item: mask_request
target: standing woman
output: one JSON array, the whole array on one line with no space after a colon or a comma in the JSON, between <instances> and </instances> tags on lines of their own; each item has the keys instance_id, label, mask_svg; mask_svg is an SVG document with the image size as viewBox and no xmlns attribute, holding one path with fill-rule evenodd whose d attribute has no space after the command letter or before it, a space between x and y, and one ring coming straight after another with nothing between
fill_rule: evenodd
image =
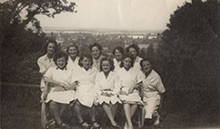
<instances>
[{"instance_id":1,"label":"standing woman","mask_svg":"<svg viewBox=\"0 0 220 129\"><path fill-rule=\"evenodd\" d=\"M141 98L140 98L138 90L135 89L139 87L139 81L138 74L137 70L133 68L133 57L130 55L124 55L120 66L121 67L117 72L119 76L121 88L119 97L122 101L123 102L123 106L126 118L125 128L128 129L133 129L133 125L131 119L135 112L137 108L139 103L143 104L142 103Z\"/></svg>"},{"instance_id":2,"label":"standing woman","mask_svg":"<svg viewBox=\"0 0 220 129\"><path fill-rule=\"evenodd\" d=\"M119 47L114 48L113 53L115 57L114 60L113 58L115 68L114 71L117 71L120 67L121 61L124 54L124 49L122 47L118 46Z\"/></svg>"},{"instance_id":3,"label":"standing woman","mask_svg":"<svg viewBox=\"0 0 220 129\"><path fill-rule=\"evenodd\" d=\"M56 41L51 39L52 40L48 40L45 45L46 46L42 46L45 48L43 48L46 54L40 57L37 61L37 63L39 67L39 71L42 75L43 78L43 76L50 67L52 67L56 66L53 60L53 57L55 53L57 50L57 43ZM44 91L45 87L45 84L42 78L41 82L41 86L40 84L41 91ZM43 97L43 93L42 96L40 97Z\"/></svg>"},{"instance_id":4,"label":"standing woman","mask_svg":"<svg viewBox=\"0 0 220 129\"><path fill-rule=\"evenodd\" d=\"M114 119L118 105L118 103L121 103L120 99L116 96L119 94L120 88L120 81L118 76L117 73L113 72L114 69L113 60L109 58L105 57L101 59L100 70L102 71L100 72L96 75L96 80L95 82L99 89L99 99L97 100L100 105L102 105L102 106L108 117L110 121L113 128L120 129L120 126L116 123Z\"/></svg>"},{"instance_id":5,"label":"standing woman","mask_svg":"<svg viewBox=\"0 0 220 129\"><path fill-rule=\"evenodd\" d=\"M96 43L95 43L91 45L90 44L89 48L93 58L93 67L96 67L99 71L100 69L100 63L101 59L105 56L102 55L102 46L100 44Z\"/></svg>"},{"instance_id":6,"label":"standing woman","mask_svg":"<svg viewBox=\"0 0 220 129\"><path fill-rule=\"evenodd\" d=\"M133 56L134 62L134 68L140 70L141 69L140 64L140 60L141 62L142 58L138 56L139 52L139 47L137 45L133 44L131 45L126 48L126 52L130 54L131 54L132 58Z\"/></svg>"},{"instance_id":7,"label":"standing woman","mask_svg":"<svg viewBox=\"0 0 220 129\"><path fill-rule=\"evenodd\" d=\"M68 70L72 70L74 68L78 66L79 58L79 53L78 46L75 44L73 44L67 47L67 53L69 56L68 62L67 66Z\"/></svg>"},{"instance_id":8,"label":"standing woman","mask_svg":"<svg viewBox=\"0 0 220 129\"><path fill-rule=\"evenodd\" d=\"M79 68L73 70L72 81L73 82L78 83L77 87L76 88L76 96L75 96L77 100L75 103L74 108L74 110L78 118L80 125L85 128L89 128L90 126L88 123L83 120L82 115L82 111L81 109L83 106L90 110L89 111L91 118L92 123L92 127L96 128L100 128L100 125L96 122L95 113L95 108L94 104L96 104L97 93L97 89L95 86L95 77L98 71L99 70L95 67L92 67L93 62L92 57L91 55L86 53L86 54L81 55L79 61Z\"/></svg>"},{"instance_id":9,"label":"standing woman","mask_svg":"<svg viewBox=\"0 0 220 129\"><path fill-rule=\"evenodd\" d=\"M145 113L145 118L144 125L151 124L151 120L152 122L154 117L155 118L157 119L154 122L155 126L159 124L159 119L160 117L157 110L158 110L159 105L162 103L164 97L165 89L161 79L158 73L154 70L153 69L152 62L149 60L151 59L142 59L140 63L142 69L142 73L143 81L142 79L143 89L143 98Z\"/></svg>"}]
</instances>

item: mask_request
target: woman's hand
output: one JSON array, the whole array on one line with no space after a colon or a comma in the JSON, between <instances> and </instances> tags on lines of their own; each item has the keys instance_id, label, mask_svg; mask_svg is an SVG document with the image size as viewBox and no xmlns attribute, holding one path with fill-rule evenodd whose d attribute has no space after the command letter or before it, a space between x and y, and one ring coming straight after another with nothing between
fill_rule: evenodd
<instances>
[{"instance_id":1,"label":"woman's hand","mask_svg":"<svg viewBox=\"0 0 220 129\"><path fill-rule=\"evenodd\" d=\"M111 93L102 92L101 95L104 96L110 97L114 95Z\"/></svg>"},{"instance_id":2,"label":"woman's hand","mask_svg":"<svg viewBox=\"0 0 220 129\"><path fill-rule=\"evenodd\" d=\"M128 94L132 93L134 89L134 87L130 87L128 91Z\"/></svg>"},{"instance_id":3,"label":"woman's hand","mask_svg":"<svg viewBox=\"0 0 220 129\"><path fill-rule=\"evenodd\" d=\"M121 90L119 93L121 95L128 95L126 92Z\"/></svg>"}]
</instances>

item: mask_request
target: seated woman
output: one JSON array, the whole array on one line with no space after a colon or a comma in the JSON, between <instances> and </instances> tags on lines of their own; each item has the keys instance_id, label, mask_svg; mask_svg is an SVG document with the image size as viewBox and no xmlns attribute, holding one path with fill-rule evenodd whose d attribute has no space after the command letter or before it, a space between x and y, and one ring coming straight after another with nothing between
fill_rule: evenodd
<instances>
[{"instance_id":1,"label":"seated woman","mask_svg":"<svg viewBox=\"0 0 220 129\"><path fill-rule=\"evenodd\" d=\"M128 129L133 129L133 125L131 119L135 112L138 104L142 104L141 98L140 98L138 90L135 89L139 87L138 73L136 69L132 68L133 66L133 60L132 56L128 55L124 55L122 59L121 65L120 65L121 67L117 72L119 76L121 88L119 98L123 101L123 105L126 118L127 122L125 124L125 128Z\"/></svg>"},{"instance_id":2,"label":"seated woman","mask_svg":"<svg viewBox=\"0 0 220 129\"><path fill-rule=\"evenodd\" d=\"M144 120L145 125L147 124L151 124L152 118L152 117L156 117L156 121L154 123L155 125L159 124L159 118L160 118L157 110L160 104L162 99L163 101L165 89L161 79L157 72L153 70L151 61L148 59L142 59L140 63L142 70L143 74L142 72L143 80L142 79L143 88L143 98L145 113L146 111L145 118L145 122Z\"/></svg>"},{"instance_id":3,"label":"seated woman","mask_svg":"<svg viewBox=\"0 0 220 129\"><path fill-rule=\"evenodd\" d=\"M100 63L101 59L105 56L102 55L102 46L100 45L101 44L95 43L91 45L90 44L89 48L93 58L93 65L91 66L96 67L99 71L100 69Z\"/></svg>"},{"instance_id":4,"label":"seated woman","mask_svg":"<svg viewBox=\"0 0 220 129\"><path fill-rule=\"evenodd\" d=\"M96 122L95 113L95 108L94 104L96 104L95 101L97 97L97 89L95 86L95 77L98 71L99 70L95 67L92 67L93 62L92 61L92 56L86 53L86 54L81 55L79 61L79 68L73 70L72 82L77 82L78 84L76 90L76 97L77 101L76 101L74 106L74 110L77 116L82 127L87 128L91 126L86 122L85 122L82 117L82 113L81 109L83 105L84 106L89 110L93 127L96 128L100 128L100 125Z\"/></svg>"},{"instance_id":5,"label":"seated woman","mask_svg":"<svg viewBox=\"0 0 220 129\"><path fill-rule=\"evenodd\" d=\"M114 72L113 71L114 69L113 60L109 58L105 57L101 59L100 66L101 72L99 72L96 76L96 81L95 79L96 86L98 86L100 94L99 92L99 96L100 95L97 101L102 106L108 117L111 123L113 128L119 129L120 127L115 121L114 119L118 105L118 103L121 103L120 99L117 96L120 90L120 81L118 75Z\"/></svg>"},{"instance_id":6,"label":"seated woman","mask_svg":"<svg viewBox=\"0 0 220 129\"><path fill-rule=\"evenodd\" d=\"M120 67L121 61L124 54L124 49L121 47L119 46L115 48L114 47L113 54L115 57L113 60L114 62L114 67L115 65L114 71L117 71Z\"/></svg>"},{"instance_id":7,"label":"seated woman","mask_svg":"<svg viewBox=\"0 0 220 129\"><path fill-rule=\"evenodd\" d=\"M78 67L79 56L79 52L78 47L76 44L73 44L67 47L67 53L69 56L68 62L67 66L68 70L72 70L74 68Z\"/></svg>"},{"instance_id":8,"label":"seated woman","mask_svg":"<svg viewBox=\"0 0 220 129\"><path fill-rule=\"evenodd\" d=\"M43 79L46 83L50 83L49 88L49 92L46 97L46 103L49 103L49 107L52 113L52 114L55 118L57 125L61 127L70 128L67 124L63 123L61 119L61 116L63 112L67 107L69 103L75 99L75 91L74 91L76 84L73 83L73 84L70 83L71 79L71 73L67 71L66 67L68 58L68 55L64 52L59 52L55 54L53 59L56 65L56 67L52 67L48 69L43 78Z\"/></svg>"}]
</instances>

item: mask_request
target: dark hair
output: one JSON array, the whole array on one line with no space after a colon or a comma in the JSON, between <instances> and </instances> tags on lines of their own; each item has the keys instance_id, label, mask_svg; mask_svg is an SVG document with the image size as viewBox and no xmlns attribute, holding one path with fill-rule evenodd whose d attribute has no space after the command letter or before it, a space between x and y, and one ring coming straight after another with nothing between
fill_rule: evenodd
<instances>
[{"instance_id":1,"label":"dark hair","mask_svg":"<svg viewBox=\"0 0 220 129\"><path fill-rule=\"evenodd\" d=\"M141 49L137 46L138 45L132 44L126 48L126 52L129 53L129 49L132 48L133 48L137 51L137 55L139 53L139 49Z\"/></svg>"},{"instance_id":2,"label":"dark hair","mask_svg":"<svg viewBox=\"0 0 220 129\"><path fill-rule=\"evenodd\" d=\"M115 51L118 50L122 53L122 56L124 54L124 50L121 46L117 46L119 47L114 48L113 53L112 51L113 55L115 55Z\"/></svg>"},{"instance_id":3,"label":"dark hair","mask_svg":"<svg viewBox=\"0 0 220 129\"><path fill-rule=\"evenodd\" d=\"M134 64L134 60L133 57L129 54L125 54L124 56L123 54L122 60L120 64L121 69L123 66L124 68L124 62L123 64L124 59L128 57L129 58L131 58L131 66L132 68Z\"/></svg>"},{"instance_id":4,"label":"dark hair","mask_svg":"<svg viewBox=\"0 0 220 129\"><path fill-rule=\"evenodd\" d=\"M53 58L54 63L57 65L57 60L60 58L65 57L66 62L66 66L68 61L68 56L65 52L61 51L60 51L56 53L55 54Z\"/></svg>"},{"instance_id":5,"label":"dark hair","mask_svg":"<svg viewBox=\"0 0 220 129\"><path fill-rule=\"evenodd\" d=\"M144 58L140 61L140 65L142 69L143 68L142 63L145 61L149 61L152 67L153 67L153 64L151 63L153 63L151 59L149 58Z\"/></svg>"},{"instance_id":6,"label":"dark hair","mask_svg":"<svg viewBox=\"0 0 220 129\"><path fill-rule=\"evenodd\" d=\"M68 46L66 51L69 56L69 50L71 47L75 47L77 50L77 56L79 56L79 53L78 46L74 43Z\"/></svg>"},{"instance_id":7,"label":"dark hair","mask_svg":"<svg viewBox=\"0 0 220 129\"><path fill-rule=\"evenodd\" d=\"M43 46L43 53L46 54L47 52L47 48L50 42L51 43L55 44L55 54L58 50L58 46L56 40L50 39L48 40L47 40L45 44Z\"/></svg>"},{"instance_id":8,"label":"dark hair","mask_svg":"<svg viewBox=\"0 0 220 129\"><path fill-rule=\"evenodd\" d=\"M84 65L80 62L86 57L87 58L91 61L91 67L93 64L93 59L91 55L87 53L83 53L80 57L79 60L78 65L82 67Z\"/></svg>"},{"instance_id":9,"label":"dark hair","mask_svg":"<svg viewBox=\"0 0 220 129\"><path fill-rule=\"evenodd\" d=\"M92 53L92 48L95 47L96 47L100 50L101 54L103 49L102 46L100 44L96 43L95 43L89 46L90 53L91 51Z\"/></svg>"},{"instance_id":10,"label":"dark hair","mask_svg":"<svg viewBox=\"0 0 220 129\"><path fill-rule=\"evenodd\" d=\"M110 70L113 71L114 69L114 64L113 60L109 57L103 57L100 62L100 71L103 71L102 65L103 61L108 61L109 62L111 66Z\"/></svg>"}]
</instances>

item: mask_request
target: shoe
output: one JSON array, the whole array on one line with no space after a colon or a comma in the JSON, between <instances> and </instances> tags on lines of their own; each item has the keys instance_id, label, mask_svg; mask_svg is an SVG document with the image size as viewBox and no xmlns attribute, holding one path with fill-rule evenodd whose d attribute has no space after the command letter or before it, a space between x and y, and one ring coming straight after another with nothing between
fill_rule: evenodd
<instances>
[{"instance_id":1,"label":"shoe","mask_svg":"<svg viewBox=\"0 0 220 129\"><path fill-rule=\"evenodd\" d=\"M127 125L128 127L127 123L125 123L124 128L124 129L128 129L128 128Z\"/></svg>"},{"instance_id":2,"label":"shoe","mask_svg":"<svg viewBox=\"0 0 220 129\"><path fill-rule=\"evenodd\" d=\"M93 123L92 121L92 125L91 129L102 129L102 128L95 120Z\"/></svg>"},{"instance_id":3,"label":"shoe","mask_svg":"<svg viewBox=\"0 0 220 129\"><path fill-rule=\"evenodd\" d=\"M156 121L155 119L154 125L159 125L160 121L160 115L159 115L156 117Z\"/></svg>"},{"instance_id":4,"label":"shoe","mask_svg":"<svg viewBox=\"0 0 220 129\"><path fill-rule=\"evenodd\" d=\"M87 123L83 121L83 122L80 123L81 127L83 127L85 129L89 129L90 127L91 126Z\"/></svg>"},{"instance_id":5,"label":"shoe","mask_svg":"<svg viewBox=\"0 0 220 129\"><path fill-rule=\"evenodd\" d=\"M69 125L62 122L59 124L57 124L57 127L63 129L71 129L71 127Z\"/></svg>"},{"instance_id":6,"label":"shoe","mask_svg":"<svg viewBox=\"0 0 220 129\"><path fill-rule=\"evenodd\" d=\"M121 129L121 128L117 123L114 127L112 124L112 128L115 129Z\"/></svg>"}]
</instances>

